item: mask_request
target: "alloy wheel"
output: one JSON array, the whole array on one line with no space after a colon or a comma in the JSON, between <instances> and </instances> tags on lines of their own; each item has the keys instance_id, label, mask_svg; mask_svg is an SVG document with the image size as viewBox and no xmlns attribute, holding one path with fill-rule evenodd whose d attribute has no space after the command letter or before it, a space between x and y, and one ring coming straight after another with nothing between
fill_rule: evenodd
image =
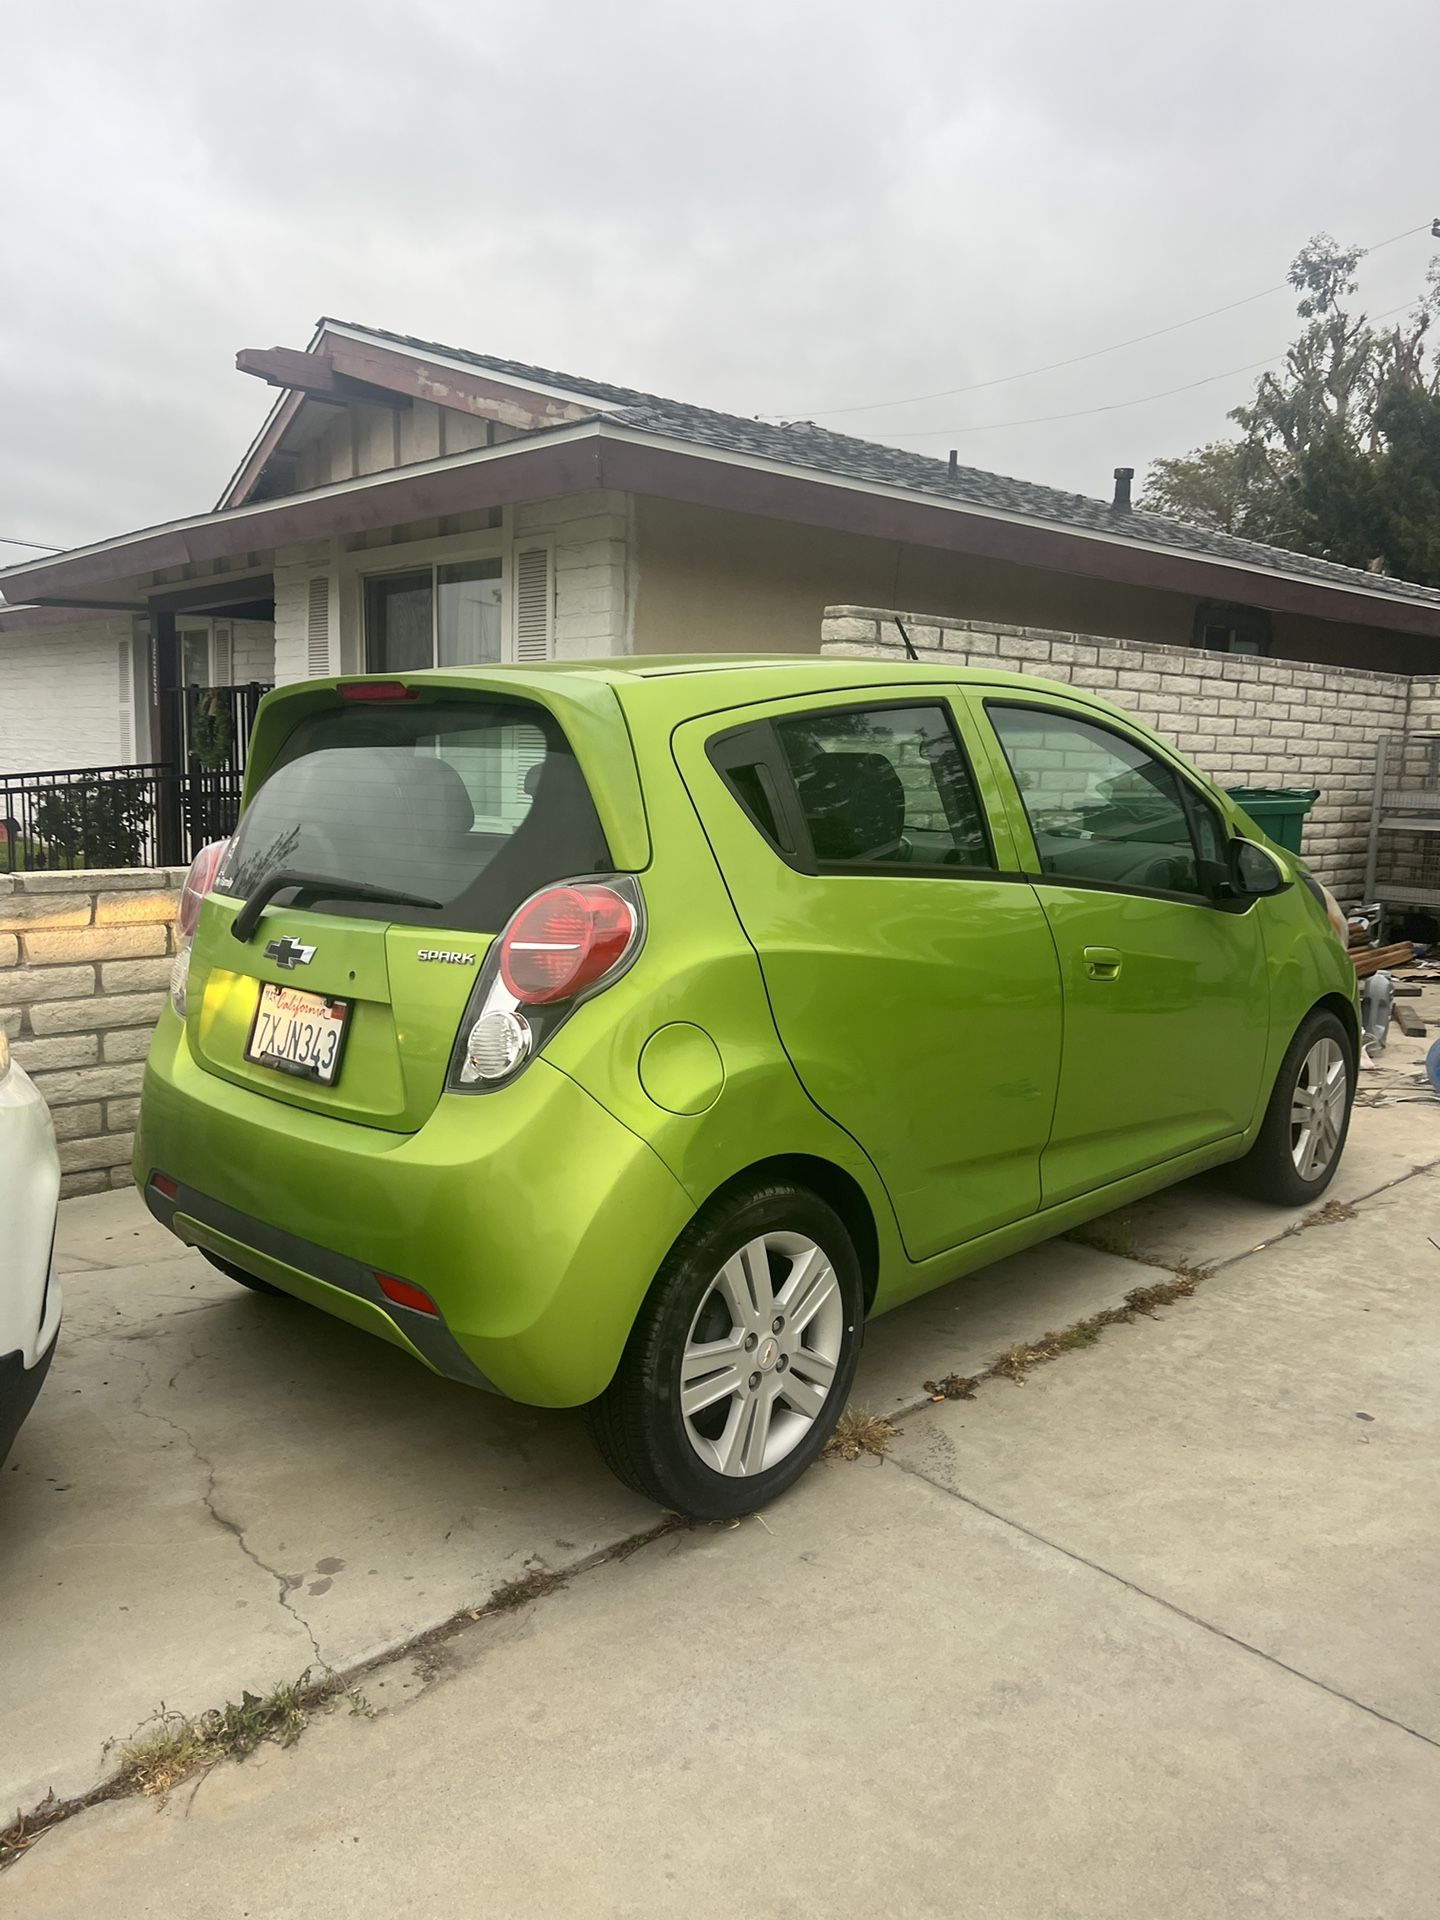
<instances>
[{"instance_id":1,"label":"alloy wheel","mask_svg":"<svg viewBox=\"0 0 1440 1920\"><path fill-rule=\"evenodd\" d=\"M1343 1130L1348 1090L1348 1072L1344 1052L1336 1040L1328 1037L1317 1040L1304 1057L1292 1096L1291 1115L1291 1147L1293 1162L1302 1179L1314 1180L1327 1170L1337 1151Z\"/></svg>"},{"instance_id":2,"label":"alloy wheel","mask_svg":"<svg viewBox=\"0 0 1440 1920\"><path fill-rule=\"evenodd\" d=\"M799 1232L769 1231L751 1240L726 1261L702 1299L689 1331L680 1367L680 1413L691 1448L708 1467L728 1477L752 1477L776 1465L794 1450L826 1406L835 1379L845 1333L845 1312L840 1286L831 1261L819 1245Z\"/></svg>"}]
</instances>

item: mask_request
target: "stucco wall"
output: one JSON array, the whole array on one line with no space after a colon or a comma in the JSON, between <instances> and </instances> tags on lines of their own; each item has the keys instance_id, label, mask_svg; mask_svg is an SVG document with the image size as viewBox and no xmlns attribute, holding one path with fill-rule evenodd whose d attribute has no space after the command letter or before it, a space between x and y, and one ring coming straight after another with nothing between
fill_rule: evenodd
<instances>
[{"instance_id":1,"label":"stucco wall","mask_svg":"<svg viewBox=\"0 0 1440 1920\"><path fill-rule=\"evenodd\" d=\"M1363 882L1377 734L1404 734L1413 704L1409 679L1399 676L1152 645L1076 632L958 621L901 613L911 640L923 659L1025 673L1090 689L1134 713L1224 787L1317 787L1321 795L1307 819L1303 850L1321 878L1341 895L1356 896ZM837 606L825 623L826 655L892 658L902 673L906 657L892 617L883 609Z\"/></svg>"},{"instance_id":2,"label":"stucco wall","mask_svg":"<svg viewBox=\"0 0 1440 1920\"><path fill-rule=\"evenodd\" d=\"M635 615L635 651L813 651L826 605L847 604L924 607L953 618L1096 634L1179 647L1191 645L1196 597L1085 579L1041 570L643 496L634 502L638 579ZM1435 644L1360 627L1278 614L1272 616L1272 645L1275 656L1317 662L1356 660L1372 670L1413 673L1430 664Z\"/></svg>"},{"instance_id":3,"label":"stucco wall","mask_svg":"<svg viewBox=\"0 0 1440 1920\"><path fill-rule=\"evenodd\" d=\"M68 627L51 627L14 635L0 635L0 775L113 764L133 758L134 736L125 722L131 706L122 707L122 655L129 662L130 618L117 616Z\"/></svg>"}]
</instances>

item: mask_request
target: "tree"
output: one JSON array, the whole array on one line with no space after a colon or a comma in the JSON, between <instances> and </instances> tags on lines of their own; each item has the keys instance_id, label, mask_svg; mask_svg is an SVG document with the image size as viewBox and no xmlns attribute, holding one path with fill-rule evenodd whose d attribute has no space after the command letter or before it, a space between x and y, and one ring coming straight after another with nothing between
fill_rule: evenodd
<instances>
[{"instance_id":1,"label":"tree","mask_svg":"<svg viewBox=\"0 0 1440 1920\"><path fill-rule=\"evenodd\" d=\"M1429 331L1440 310L1440 260L1432 264L1417 305L1403 323L1380 330L1352 306L1362 249L1344 248L1322 233L1302 249L1288 272L1304 327L1287 352L1283 368L1260 376L1252 400L1230 412L1242 435L1152 464L1140 505L1187 521L1352 565L1440 585L1440 357L1430 351Z\"/></svg>"}]
</instances>

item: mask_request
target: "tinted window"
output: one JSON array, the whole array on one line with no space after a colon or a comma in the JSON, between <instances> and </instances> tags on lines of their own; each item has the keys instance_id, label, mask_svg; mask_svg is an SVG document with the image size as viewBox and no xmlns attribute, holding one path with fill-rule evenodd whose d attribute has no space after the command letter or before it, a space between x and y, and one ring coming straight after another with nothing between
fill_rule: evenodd
<instances>
[{"instance_id":1,"label":"tinted window","mask_svg":"<svg viewBox=\"0 0 1440 1920\"><path fill-rule=\"evenodd\" d=\"M482 931L496 931L525 897L551 881L608 868L610 855L582 773L554 719L528 703L448 702L340 706L299 723L244 814L219 876L219 891L243 898L264 878L282 868L396 889L443 903L438 911L349 902L337 897L328 903L335 912ZM323 894L304 894L305 905L324 904Z\"/></svg>"},{"instance_id":2,"label":"tinted window","mask_svg":"<svg viewBox=\"0 0 1440 1920\"><path fill-rule=\"evenodd\" d=\"M993 867L984 818L965 758L946 711L938 706L854 709L783 719L774 726L817 860L822 867Z\"/></svg>"},{"instance_id":3,"label":"tinted window","mask_svg":"<svg viewBox=\"0 0 1440 1920\"><path fill-rule=\"evenodd\" d=\"M1102 884L1183 893L1201 892L1194 845L1180 781L1174 771L1125 735L1059 711L990 705L988 711L1000 739L1023 802L1044 874Z\"/></svg>"}]
</instances>

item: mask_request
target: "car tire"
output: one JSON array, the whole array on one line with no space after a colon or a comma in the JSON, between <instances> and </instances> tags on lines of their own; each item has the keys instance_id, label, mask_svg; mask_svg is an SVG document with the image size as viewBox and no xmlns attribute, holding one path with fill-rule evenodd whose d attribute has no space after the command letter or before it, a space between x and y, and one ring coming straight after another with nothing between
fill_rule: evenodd
<instances>
[{"instance_id":1,"label":"car tire","mask_svg":"<svg viewBox=\"0 0 1440 1920\"><path fill-rule=\"evenodd\" d=\"M202 1249L197 1249L211 1266L234 1281L258 1293L281 1298L288 1297L283 1290L225 1260Z\"/></svg>"},{"instance_id":2,"label":"car tire","mask_svg":"<svg viewBox=\"0 0 1440 1920\"><path fill-rule=\"evenodd\" d=\"M809 1190L786 1183L767 1183L720 1197L701 1211L668 1255L638 1315L612 1384L589 1409L592 1434L603 1458L622 1482L666 1508L699 1522L725 1520L756 1511L797 1480L821 1451L848 1399L863 1335L864 1297L859 1261L846 1227L832 1208Z\"/></svg>"},{"instance_id":3,"label":"car tire","mask_svg":"<svg viewBox=\"0 0 1440 1920\"><path fill-rule=\"evenodd\" d=\"M1302 1022L1284 1055L1261 1128L1249 1152L1232 1168L1236 1185L1256 1198L1280 1206L1295 1207L1320 1198L1333 1178L1343 1153L1355 1091L1356 1051L1353 1035L1333 1012L1317 1007Z\"/></svg>"}]
</instances>

